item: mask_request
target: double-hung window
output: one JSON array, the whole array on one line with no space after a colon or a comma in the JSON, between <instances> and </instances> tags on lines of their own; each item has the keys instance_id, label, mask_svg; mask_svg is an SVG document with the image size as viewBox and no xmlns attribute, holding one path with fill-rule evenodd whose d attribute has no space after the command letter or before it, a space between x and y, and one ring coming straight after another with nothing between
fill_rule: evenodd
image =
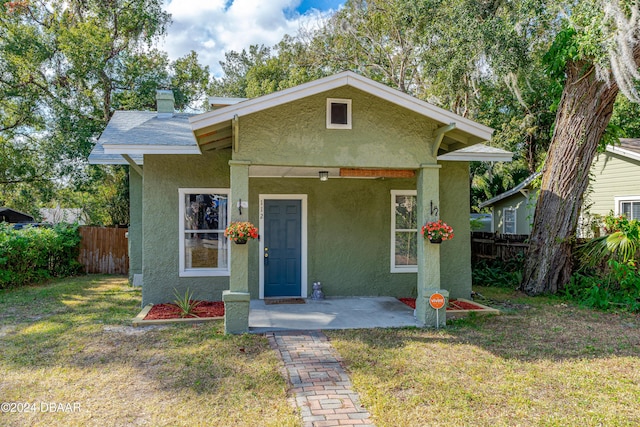
<instances>
[{"instance_id":1,"label":"double-hung window","mask_svg":"<svg viewBox=\"0 0 640 427\"><path fill-rule=\"evenodd\" d=\"M229 189L179 189L179 249L180 254L179 273L180 277L197 276L229 276L229 247L228 240L224 236L224 231L227 226L229 214Z\"/></svg>"},{"instance_id":2,"label":"double-hung window","mask_svg":"<svg viewBox=\"0 0 640 427\"><path fill-rule=\"evenodd\" d=\"M503 211L503 234L516 234L516 210L512 208L504 208Z\"/></svg>"},{"instance_id":3,"label":"double-hung window","mask_svg":"<svg viewBox=\"0 0 640 427\"><path fill-rule=\"evenodd\" d=\"M628 200L619 200L618 203L619 209L619 213L626 216L630 220L640 220L640 199L636 200L632 200L626 199Z\"/></svg>"},{"instance_id":4,"label":"double-hung window","mask_svg":"<svg viewBox=\"0 0 640 427\"><path fill-rule=\"evenodd\" d=\"M391 272L417 272L417 245L418 241L417 212L417 192L414 190L391 190Z\"/></svg>"}]
</instances>

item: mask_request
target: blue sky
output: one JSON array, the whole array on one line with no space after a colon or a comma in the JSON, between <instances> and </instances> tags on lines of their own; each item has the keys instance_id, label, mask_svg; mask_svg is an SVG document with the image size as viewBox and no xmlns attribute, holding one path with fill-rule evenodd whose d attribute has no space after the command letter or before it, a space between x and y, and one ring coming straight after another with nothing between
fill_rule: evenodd
<instances>
[{"instance_id":1,"label":"blue sky","mask_svg":"<svg viewBox=\"0 0 640 427\"><path fill-rule=\"evenodd\" d=\"M168 33L160 47L168 52L170 59L174 60L194 50L198 53L201 63L209 65L214 75L220 75L219 61L224 59L224 52L231 50L241 51L253 44L262 44L272 46L279 42L285 34L296 34L301 26L312 27L342 5L345 0L165 0L165 10L172 14L173 24L168 28Z\"/></svg>"},{"instance_id":2,"label":"blue sky","mask_svg":"<svg viewBox=\"0 0 640 427\"><path fill-rule=\"evenodd\" d=\"M332 10L337 10L340 5L344 4L344 0L302 0L301 4L295 9L302 14L303 14L312 9L316 9L322 11Z\"/></svg>"}]
</instances>

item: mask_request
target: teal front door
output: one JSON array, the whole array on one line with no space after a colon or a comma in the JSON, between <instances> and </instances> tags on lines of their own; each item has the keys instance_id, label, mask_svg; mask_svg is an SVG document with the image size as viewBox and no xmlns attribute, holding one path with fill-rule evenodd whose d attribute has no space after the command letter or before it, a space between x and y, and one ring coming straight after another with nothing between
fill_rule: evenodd
<instances>
[{"instance_id":1,"label":"teal front door","mask_svg":"<svg viewBox=\"0 0 640 427\"><path fill-rule=\"evenodd\" d=\"M302 282L302 226L302 200L264 200L264 252L263 256L264 268L264 297L300 297Z\"/></svg>"}]
</instances>

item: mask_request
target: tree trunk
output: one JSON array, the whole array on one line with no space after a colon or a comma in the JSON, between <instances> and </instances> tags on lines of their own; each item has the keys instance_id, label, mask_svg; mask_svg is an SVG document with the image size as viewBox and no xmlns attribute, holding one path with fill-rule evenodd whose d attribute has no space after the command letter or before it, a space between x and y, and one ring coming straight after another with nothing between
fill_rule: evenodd
<instances>
[{"instance_id":1,"label":"tree trunk","mask_svg":"<svg viewBox=\"0 0 640 427\"><path fill-rule=\"evenodd\" d=\"M556 118L554 132L545 163L541 186L536 207L528 254L520 289L530 295L545 293L555 293L568 282L572 273L572 258L571 253L584 194L589 182L589 172L600 141L611 117L618 87L614 82L607 84L596 79L594 67L582 62L574 62L567 65L567 77Z\"/></svg>"}]
</instances>

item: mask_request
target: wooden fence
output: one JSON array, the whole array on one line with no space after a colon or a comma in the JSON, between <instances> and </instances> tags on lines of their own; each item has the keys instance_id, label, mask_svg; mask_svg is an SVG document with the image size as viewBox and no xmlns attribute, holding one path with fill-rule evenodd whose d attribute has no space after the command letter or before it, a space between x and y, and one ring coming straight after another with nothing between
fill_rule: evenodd
<instances>
[{"instance_id":1,"label":"wooden fence","mask_svg":"<svg viewBox=\"0 0 640 427\"><path fill-rule=\"evenodd\" d=\"M504 261L513 259L525 254L529 246L526 242L530 235L520 235L502 234L483 232L472 232L471 235L472 260L474 264L479 261L485 259L500 259Z\"/></svg>"},{"instance_id":2,"label":"wooden fence","mask_svg":"<svg viewBox=\"0 0 640 427\"><path fill-rule=\"evenodd\" d=\"M128 274L129 267L128 250L128 244L126 236L128 228L112 228L84 226L80 228L81 242L79 262L83 264L86 273L92 274L96 273L101 274Z\"/></svg>"}]
</instances>

